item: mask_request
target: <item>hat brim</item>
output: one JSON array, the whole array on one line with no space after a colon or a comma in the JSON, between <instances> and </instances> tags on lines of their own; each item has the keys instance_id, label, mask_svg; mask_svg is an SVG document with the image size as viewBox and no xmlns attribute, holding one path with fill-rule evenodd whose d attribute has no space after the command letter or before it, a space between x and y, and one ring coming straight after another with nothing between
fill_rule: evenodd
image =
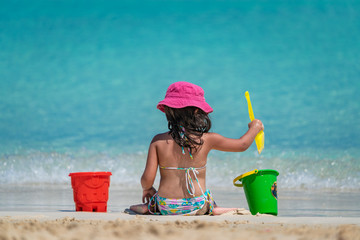
<instances>
[{"instance_id":1,"label":"hat brim","mask_svg":"<svg viewBox=\"0 0 360 240\"><path fill-rule=\"evenodd\" d=\"M190 101L185 99L173 98L169 98L169 97L163 100L158 103L157 107L160 111L164 112L164 106L167 106L172 108L176 108L195 107L199 108L202 110L206 113L210 113L214 111L213 110L209 104L204 101L196 101L192 100Z\"/></svg>"}]
</instances>

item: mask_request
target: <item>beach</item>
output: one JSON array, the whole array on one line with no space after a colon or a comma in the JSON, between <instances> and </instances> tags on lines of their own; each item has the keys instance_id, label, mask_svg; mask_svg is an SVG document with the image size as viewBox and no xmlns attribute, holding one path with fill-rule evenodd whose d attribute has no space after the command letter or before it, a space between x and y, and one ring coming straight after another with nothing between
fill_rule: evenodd
<instances>
[{"instance_id":1,"label":"beach","mask_svg":"<svg viewBox=\"0 0 360 240\"><path fill-rule=\"evenodd\" d=\"M0 240L41 239L208 239L360 239L360 124L356 124L360 117L360 62L360 1L353 0L242 1L203 0L195 1L170 0L74 1L18 0L4 2L0 9L0 206ZM255 169L272 169L280 172L277 178L278 216L261 216L237 215L185 217L137 215L126 213L130 205L141 203L142 194L140 181L146 162L149 145L155 135L169 130L166 116L155 107L165 96L167 87L175 81L186 81L201 86L205 92L206 101L214 110L210 115L212 126L210 131L231 138L239 138L248 130L249 116L244 92L249 91L255 116L264 123L265 147L259 156L255 143L246 151L241 153L210 152L206 166L206 185L219 206L249 209L243 188L233 187L233 178ZM106 213L88 212L76 212L69 172L112 172ZM159 175L153 186L158 189Z\"/></svg>"},{"instance_id":2,"label":"beach","mask_svg":"<svg viewBox=\"0 0 360 240\"><path fill-rule=\"evenodd\" d=\"M246 238L253 239L360 239L360 226L359 207L356 200L360 198L358 192L348 192L308 194L285 190L279 192L279 216L265 215L231 215L227 214L218 216L165 216L139 215L129 212L128 208L131 204L139 203L140 193L139 189L122 186L110 186L108 209L108 213L86 212L75 212L71 186L69 184L57 186L12 186L5 189L3 185L0 189L0 239L131 239L217 239L221 238L234 239ZM235 188L235 190L214 188L213 193L218 204L225 207L243 207L248 209L243 191ZM340 199L344 204L344 198L354 199L346 204L338 205ZM325 199L332 198L335 205L329 204Z\"/></svg>"},{"instance_id":3,"label":"beach","mask_svg":"<svg viewBox=\"0 0 360 240\"><path fill-rule=\"evenodd\" d=\"M129 215L125 213L88 213L84 212L64 213L47 212L43 213L29 213L1 212L0 223L0 239L4 240L11 239L132 239L216 239L224 238L229 239L352 239L360 239L360 218L346 218L336 217L332 218L318 217L285 217L263 216L228 216L193 216L189 217L179 216L151 216Z\"/></svg>"}]
</instances>

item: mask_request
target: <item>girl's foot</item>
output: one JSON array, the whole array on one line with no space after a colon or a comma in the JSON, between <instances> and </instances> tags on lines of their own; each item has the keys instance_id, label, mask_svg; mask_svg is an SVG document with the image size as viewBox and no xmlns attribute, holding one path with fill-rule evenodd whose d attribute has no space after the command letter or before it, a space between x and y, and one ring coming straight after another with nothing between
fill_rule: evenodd
<instances>
[{"instance_id":1,"label":"girl's foot","mask_svg":"<svg viewBox=\"0 0 360 240\"><path fill-rule=\"evenodd\" d=\"M145 202L145 204L141 204L135 205L130 206L130 210L134 211L136 213L140 214L144 214L148 213L148 206Z\"/></svg>"},{"instance_id":2,"label":"girl's foot","mask_svg":"<svg viewBox=\"0 0 360 240\"><path fill-rule=\"evenodd\" d=\"M216 215L248 215L251 213L249 211L243 208L229 208L215 207L213 210L213 214Z\"/></svg>"}]
</instances>

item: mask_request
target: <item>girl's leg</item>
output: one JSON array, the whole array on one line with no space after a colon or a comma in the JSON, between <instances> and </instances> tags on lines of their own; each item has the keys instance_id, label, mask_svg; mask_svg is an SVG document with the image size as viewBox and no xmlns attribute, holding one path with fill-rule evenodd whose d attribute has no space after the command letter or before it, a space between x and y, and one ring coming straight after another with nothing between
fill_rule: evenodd
<instances>
[{"instance_id":1,"label":"girl's leg","mask_svg":"<svg viewBox=\"0 0 360 240\"><path fill-rule=\"evenodd\" d=\"M142 204L139 204L130 206L130 210L134 211L135 213L142 214L147 214L148 212L148 204L146 203Z\"/></svg>"}]
</instances>

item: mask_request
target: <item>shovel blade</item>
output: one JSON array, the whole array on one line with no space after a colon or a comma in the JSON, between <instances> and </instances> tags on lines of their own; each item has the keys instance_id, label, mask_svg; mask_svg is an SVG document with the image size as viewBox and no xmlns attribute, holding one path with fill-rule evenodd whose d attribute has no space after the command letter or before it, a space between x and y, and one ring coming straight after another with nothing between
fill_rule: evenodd
<instances>
[{"instance_id":1,"label":"shovel blade","mask_svg":"<svg viewBox=\"0 0 360 240\"><path fill-rule=\"evenodd\" d=\"M255 138L255 142L258 150L259 155L260 154L264 148L264 132L262 131L260 132L259 132Z\"/></svg>"}]
</instances>

